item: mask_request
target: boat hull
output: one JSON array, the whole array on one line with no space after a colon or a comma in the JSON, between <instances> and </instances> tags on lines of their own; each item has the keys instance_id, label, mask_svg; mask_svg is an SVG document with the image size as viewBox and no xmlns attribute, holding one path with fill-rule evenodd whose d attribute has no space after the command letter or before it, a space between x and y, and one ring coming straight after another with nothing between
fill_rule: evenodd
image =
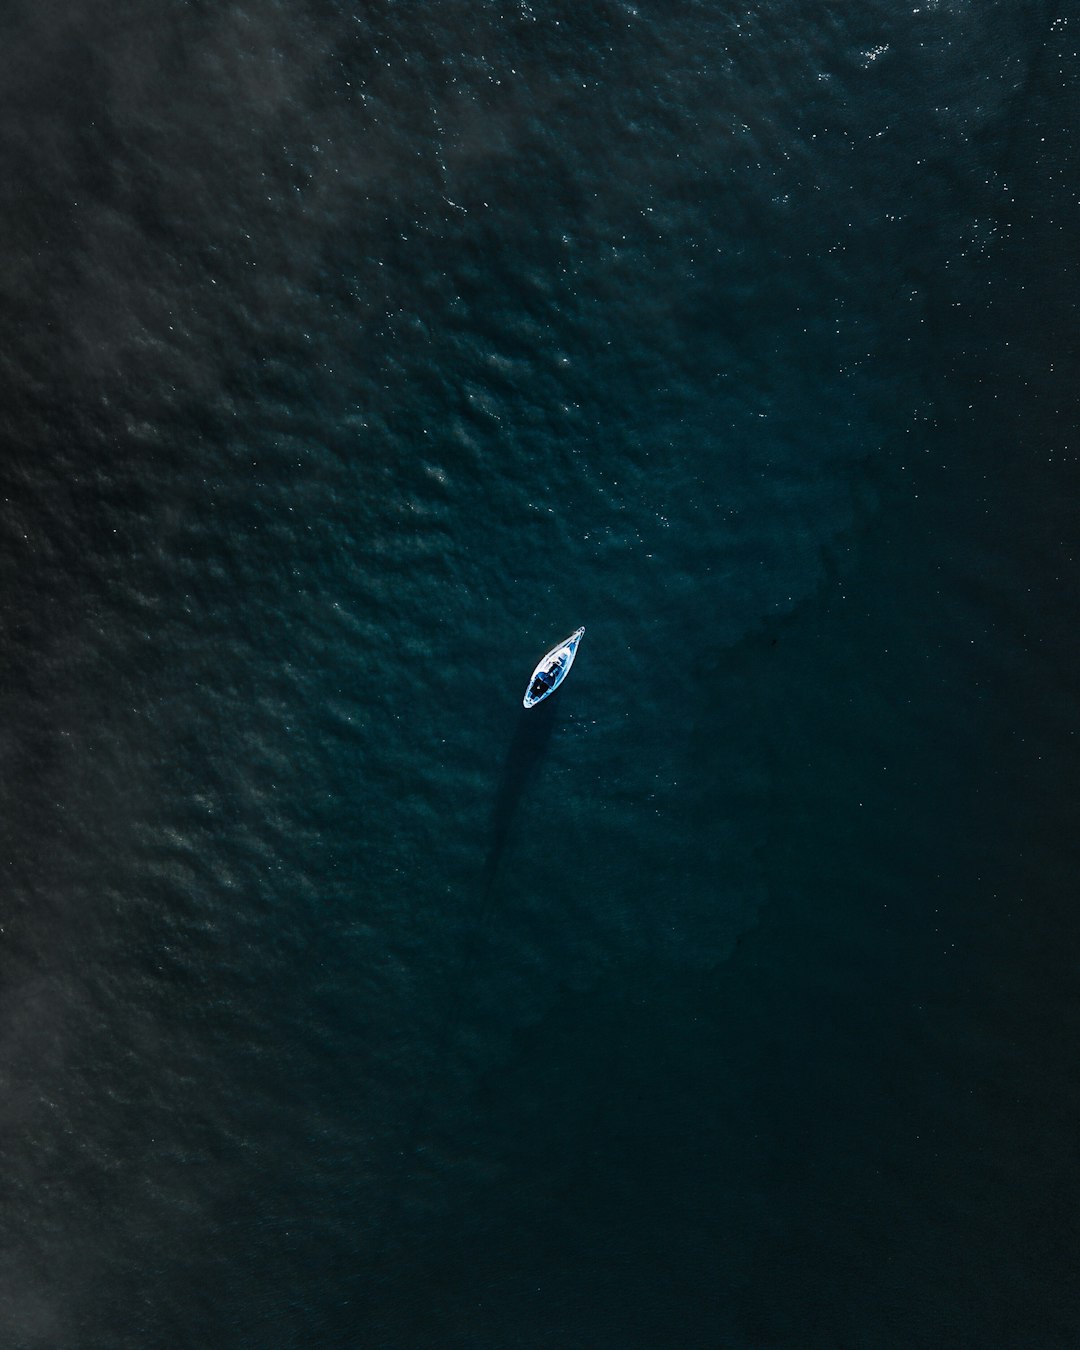
<instances>
[{"instance_id":1,"label":"boat hull","mask_svg":"<svg viewBox=\"0 0 1080 1350\"><path fill-rule=\"evenodd\" d=\"M535 668L529 681L523 701L523 705L527 710L544 700L560 686L572 666L578 645L585 630L582 626L562 642L548 651Z\"/></svg>"}]
</instances>

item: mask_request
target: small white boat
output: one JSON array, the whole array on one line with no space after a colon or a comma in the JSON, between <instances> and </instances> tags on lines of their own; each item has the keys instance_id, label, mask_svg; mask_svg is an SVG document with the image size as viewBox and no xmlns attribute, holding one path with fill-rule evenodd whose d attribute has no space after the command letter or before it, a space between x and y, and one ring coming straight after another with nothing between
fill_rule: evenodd
<instances>
[{"instance_id":1,"label":"small white boat","mask_svg":"<svg viewBox=\"0 0 1080 1350\"><path fill-rule=\"evenodd\" d=\"M550 695L564 680L573 663L578 645L585 630L584 625L545 654L532 673L523 701L523 706L527 709L532 707Z\"/></svg>"}]
</instances>

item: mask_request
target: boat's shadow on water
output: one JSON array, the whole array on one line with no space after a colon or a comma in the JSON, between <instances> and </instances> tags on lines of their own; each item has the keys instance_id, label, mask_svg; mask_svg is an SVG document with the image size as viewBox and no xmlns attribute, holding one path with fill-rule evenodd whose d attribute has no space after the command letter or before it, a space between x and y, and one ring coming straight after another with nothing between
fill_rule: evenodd
<instances>
[{"instance_id":1,"label":"boat's shadow on water","mask_svg":"<svg viewBox=\"0 0 1080 1350\"><path fill-rule=\"evenodd\" d=\"M518 810L530 782L549 745L557 719L553 699L548 699L531 709L521 709L513 738L506 753L491 814L490 841L482 876L482 895L485 902L489 899L497 878L500 865L510 839Z\"/></svg>"},{"instance_id":2,"label":"boat's shadow on water","mask_svg":"<svg viewBox=\"0 0 1080 1350\"><path fill-rule=\"evenodd\" d=\"M411 1190L411 1178L419 1169L423 1141L436 1120L437 1088L440 1070L451 1054L469 994L475 962L482 943L482 935L492 915L492 900L500 866L510 840L520 804L550 743L557 719L550 699L529 710L522 709L505 756L490 816L490 838L482 876L480 905L466 926L461 964L456 973L423 1087L410 1120L402 1133L403 1143L385 1187L386 1201L373 1227L373 1246L382 1271L387 1270L394 1251L394 1237Z\"/></svg>"}]
</instances>

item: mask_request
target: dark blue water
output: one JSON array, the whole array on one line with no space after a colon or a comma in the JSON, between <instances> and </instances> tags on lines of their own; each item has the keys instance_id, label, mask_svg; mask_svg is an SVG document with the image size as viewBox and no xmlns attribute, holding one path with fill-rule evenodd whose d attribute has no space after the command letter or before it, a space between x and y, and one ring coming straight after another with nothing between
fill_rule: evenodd
<instances>
[{"instance_id":1,"label":"dark blue water","mask_svg":"<svg viewBox=\"0 0 1080 1350\"><path fill-rule=\"evenodd\" d=\"M0 1344L29 1350L211 1346L482 1350L804 1350L1076 1345L1080 1341L1077 1003L1078 535L1077 19L1050 5L545 4L133 3L17 3L1 20L0 457L0 1053L3 1178ZM520 696L541 652L581 623L588 629L566 686L528 715Z\"/></svg>"}]
</instances>

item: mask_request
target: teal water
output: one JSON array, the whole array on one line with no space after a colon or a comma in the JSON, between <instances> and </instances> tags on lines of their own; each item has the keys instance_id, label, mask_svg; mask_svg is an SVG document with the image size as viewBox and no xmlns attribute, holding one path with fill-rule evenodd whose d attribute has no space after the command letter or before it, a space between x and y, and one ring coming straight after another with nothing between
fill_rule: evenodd
<instances>
[{"instance_id":1,"label":"teal water","mask_svg":"<svg viewBox=\"0 0 1080 1350\"><path fill-rule=\"evenodd\" d=\"M446 4L428 10L258 4L15 8L5 42L2 530L3 716L0 1068L4 1074L3 1343L19 1346L638 1347L1072 1347L1077 1339L1075 1142L1076 606L1075 69L1070 24L1047 8L597 6ZM566 686L532 714L519 701L539 654L582 622L588 630Z\"/></svg>"}]
</instances>

